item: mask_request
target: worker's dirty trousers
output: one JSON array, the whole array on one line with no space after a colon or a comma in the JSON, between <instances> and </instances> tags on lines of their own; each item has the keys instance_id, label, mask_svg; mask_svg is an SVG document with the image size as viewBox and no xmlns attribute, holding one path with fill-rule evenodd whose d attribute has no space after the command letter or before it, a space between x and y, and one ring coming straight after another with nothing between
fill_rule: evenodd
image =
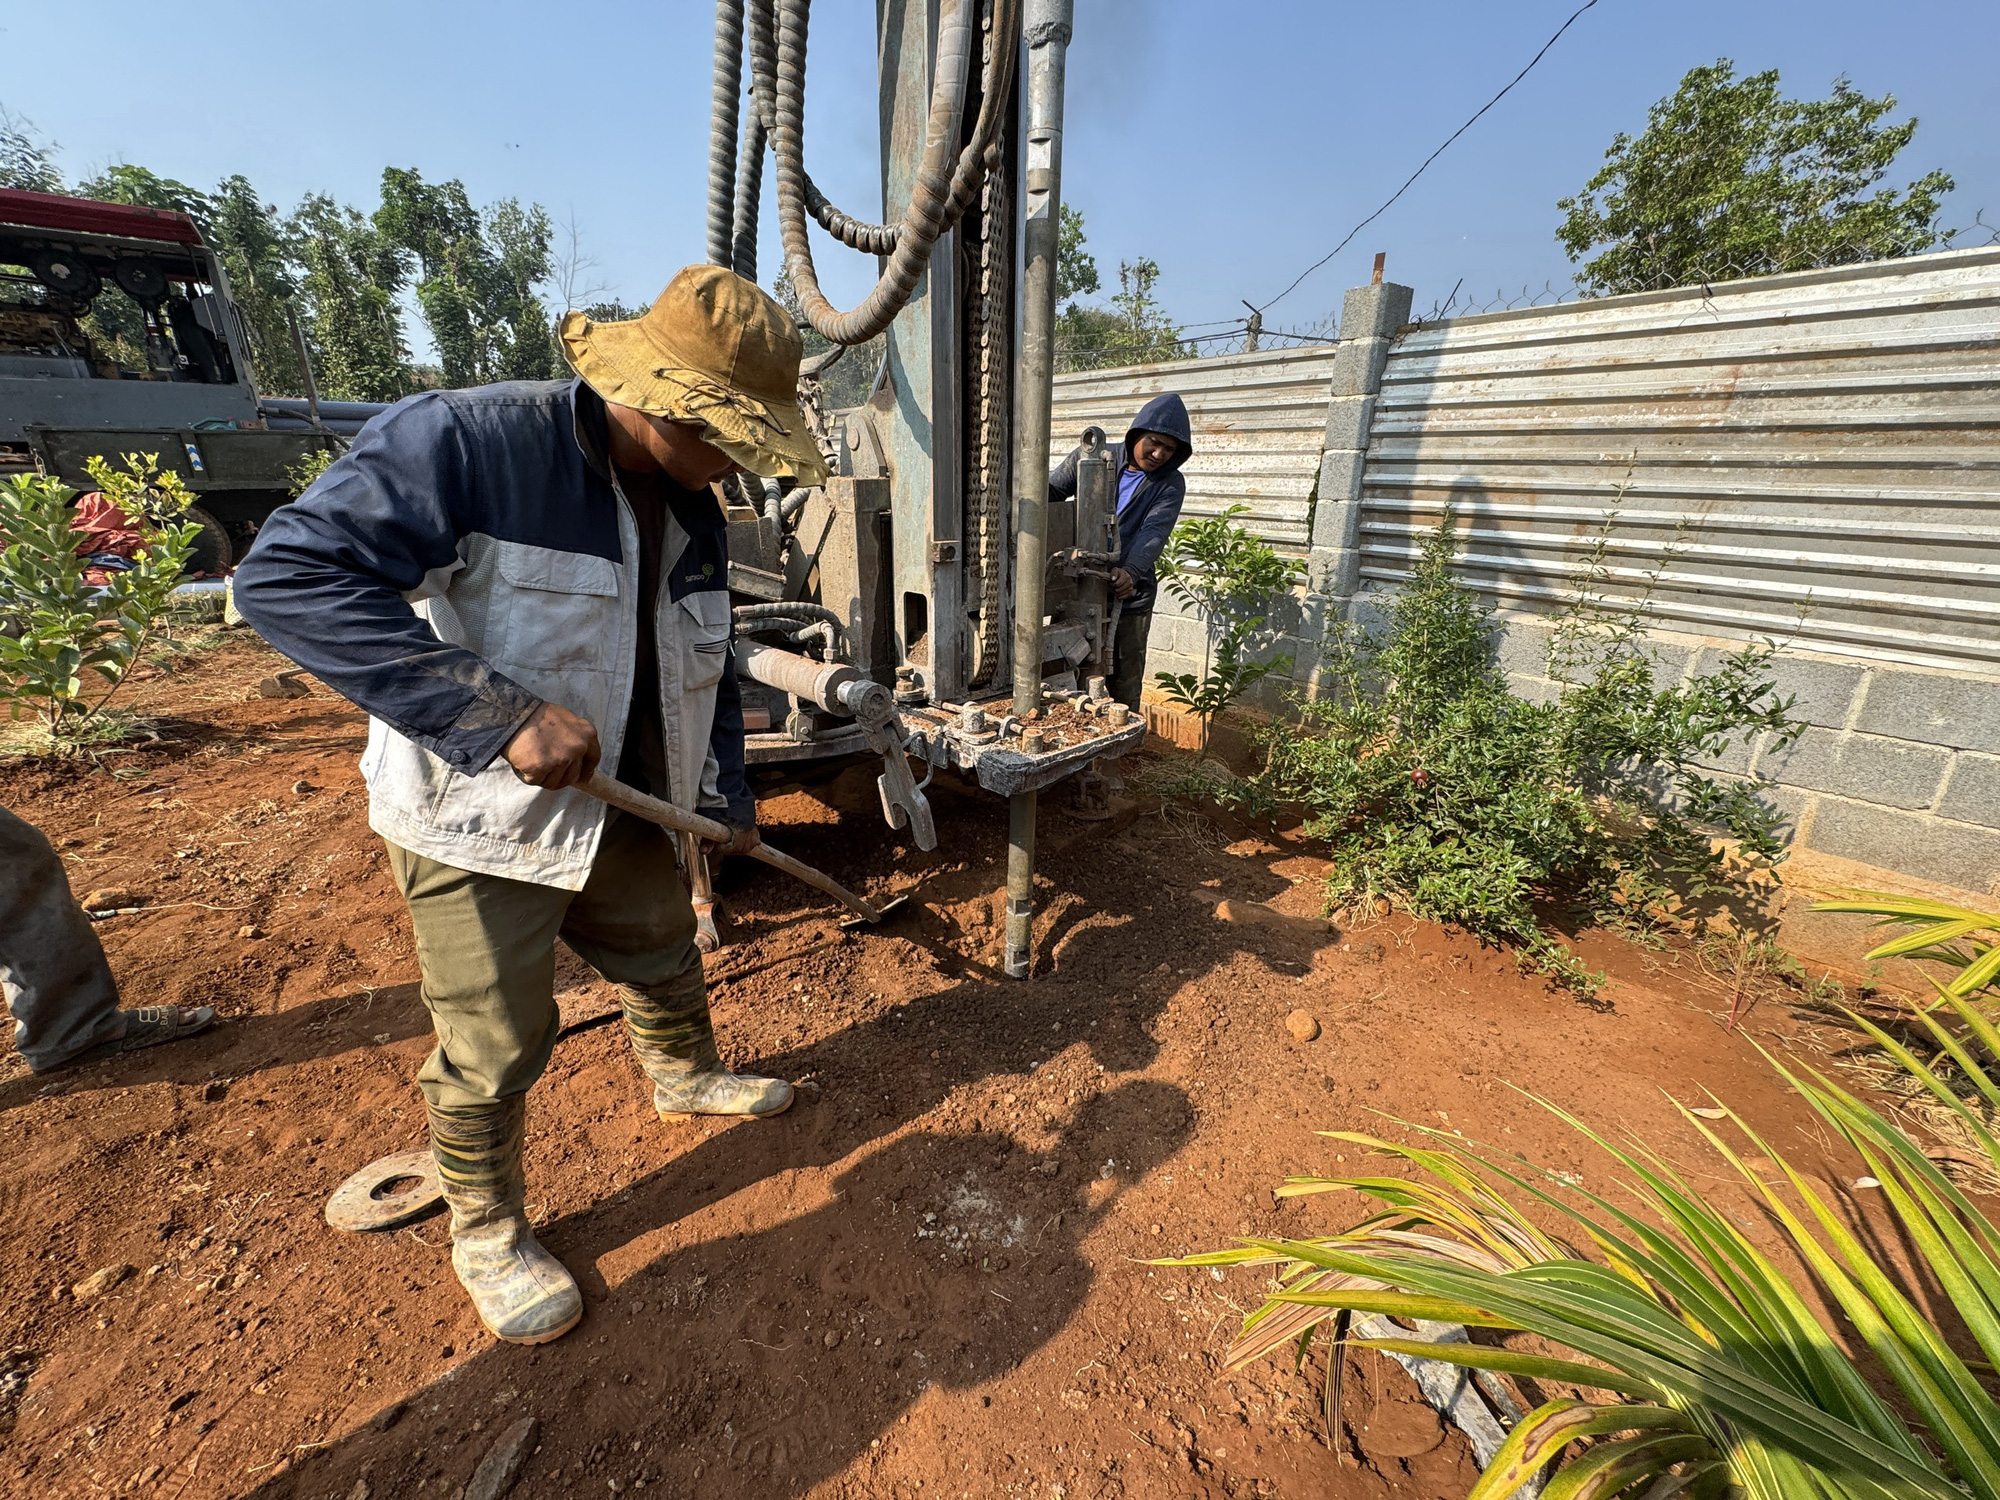
<instances>
[{"instance_id":1,"label":"worker's dirty trousers","mask_svg":"<svg viewBox=\"0 0 2000 1500\"><path fill-rule=\"evenodd\" d=\"M669 835L651 823L615 812L610 815L587 883L577 892L462 870L389 844L390 868L411 912L422 977L422 997L432 1016L438 1043L419 1072L419 1085L433 1109L472 1109L525 1093L545 1070L561 1026L554 991L555 940L559 937L606 979L622 987L626 1018L634 1040L707 1068L718 1065L689 892Z\"/></svg>"},{"instance_id":2,"label":"worker's dirty trousers","mask_svg":"<svg viewBox=\"0 0 2000 1500\"><path fill-rule=\"evenodd\" d=\"M120 1024L117 989L98 939L75 900L60 857L37 828L0 807L0 989L14 1023L16 1050L36 1073L57 1067L117 1033Z\"/></svg>"},{"instance_id":3,"label":"worker's dirty trousers","mask_svg":"<svg viewBox=\"0 0 2000 1500\"><path fill-rule=\"evenodd\" d=\"M1141 701L1146 678L1147 645L1152 619L1152 611L1120 614L1114 637L1114 666L1106 685L1108 694L1114 700L1123 703L1135 713L1143 713Z\"/></svg>"}]
</instances>

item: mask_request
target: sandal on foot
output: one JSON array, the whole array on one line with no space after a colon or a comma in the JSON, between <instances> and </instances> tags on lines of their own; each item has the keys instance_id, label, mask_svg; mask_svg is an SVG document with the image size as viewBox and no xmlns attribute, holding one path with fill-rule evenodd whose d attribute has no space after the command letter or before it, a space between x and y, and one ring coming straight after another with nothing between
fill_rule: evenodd
<instances>
[{"instance_id":1,"label":"sandal on foot","mask_svg":"<svg viewBox=\"0 0 2000 1500\"><path fill-rule=\"evenodd\" d=\"M94 1046L70 1060L71 1064L96 1060L183 1039L205 1031L215 1023L216 1013L213 1007L146 1006L122 1012L127 1026L123 1035Z\"/></svg>"}]
</instances>

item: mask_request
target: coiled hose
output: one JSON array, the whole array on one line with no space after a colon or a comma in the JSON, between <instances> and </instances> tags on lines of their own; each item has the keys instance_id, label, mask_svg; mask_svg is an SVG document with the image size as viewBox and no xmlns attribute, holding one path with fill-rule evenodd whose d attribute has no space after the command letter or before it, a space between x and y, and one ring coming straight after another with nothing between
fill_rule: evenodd
<instances>
[{"instance_id":1,"label":"coiled hose","mask_svg":"<svg viewBox=\"0 0 2000 1500\"><path fill-rule=\"evenodd\" d=\"M945 212L949 202L953 149L959 135L970 68L972 30L968 18L974 0L953 0L940 18L935 58L935 80L924 150L896 246L874 288L856 308L842 313L829 302L819 287L808 234L803 197L802 124L809 0L777 0L778 55L773 143L781 233L793 286L803 313L815 329L833 342L858 345L884 330L909 297L926 267L930 252L945 229Z\"/></svg>"},{"instance_id":2,"label":"coiled hose","mask_svg":"<svg viewBox=\"0 0 2000 1500\"><path fill-rule=\"evenodd\" d=\"M1011 83L1020 22L1019 0L994 0L994 32L981 75L986 93L971 141L953 156L962 123L974 30L971 18L977 0L954 0L939 22L933 93L924 154L903 221L891 231L839 215L832 225L845 227L872 249L888 238L890 262L867 298L849 313L834 308L819 288L805 221L805 174L802 161L802 123L806 36L810 0L750 0L775 5L777 58L771 86L772 118L769 122L787 264L802 309L813 328L836 344L860 344L882 331L907 302L937 241L965 210L989 166L998 159L997 137ZM761 114L765 92L763 21L753 18L751 29L753 93Z\"/></svg>"},{"instance_id":3,"label":"coiled hose","mask_svg":"<svg viewBox=\"0 0 2000 1500\"><path fill-rule=\"evenodd\" d=\"M1021 0L995 0L991 21L990 45L982 72L981 109L971 139L959 157L945 218L945 228L951 228L969 207L987 172L999 165L997 138L1001 112L1009 99L1020 38ZM865 222L845 213L830 202L800 165L806 208L820 225L841 242L866 254L888 255L896 248L903 226ZM769 8L774 0L750 0L748 20L754 118L769 137L775 125L776 45Z\"/></svg>"},{"instance_id":4,"label":"coiled hose","mask_svg":"<svg viewBox=\"0 0 2000 1500\"><path fill-rule=\"evenodd\" d=\"M762 169L767 137L761 117L753 110L748 126L743 132L735 183L735 201L730 266L737 274L754 282L757 278L757 235Z\"/></svg>"},{"instance_id":5,"label":"coiled hose","mask_svg":"<svg viewBox=\"0 0 2000 1500\"><path fill-rule=\"evenodd\" d=\"M999 165L998 135L1005 103L1009 100L1020 31L1022 0L991 0L990 29L981 73L981 111L945 185L939 185L944 160L962 124L970 54L971 15L977 0L957 0L942 20L925 153L909 208L901 224L871 224L848 216L821 193L802 166L802 99L809 0L717 0L707 245L710 259L754 280L763 152L768 141L779 160L781 227L787 260L808 321L817 331L842 346L868 341L891 321L908 301L936 240L964 215L987 173ZM784 222L805 210L837 239L862 252L892 257L873 293L850 314L834 309L820 290L802 220L796 233ZM738 149L744 35L747 26L753 103ZM781 89L780 51L791 47L789 74ZM782 116L789 123L782 149L779 131Z\"/></svg>"}]
</instances>

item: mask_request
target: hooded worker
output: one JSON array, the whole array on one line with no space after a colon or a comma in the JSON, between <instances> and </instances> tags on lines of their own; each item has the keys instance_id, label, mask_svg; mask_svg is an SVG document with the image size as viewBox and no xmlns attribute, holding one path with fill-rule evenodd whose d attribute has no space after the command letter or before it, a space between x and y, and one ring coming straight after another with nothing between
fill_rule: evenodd
<instances>
[{"instance_id":1,"label":"hooded worker","mask_svg":"<svg viewBox=\"0 0 2000 1500\"><path fill-rule=\"evenodd\" d=\"M736 853L756 844L755 806L745 778L742 711L732 663L725 518L709 485L737 471L821 483L826 466L795 399L802 340L786 310L752 283L716 266L683 269L640 319L600 323L572 311L559 332L577 379L423 393L380 414L304 494L269 518L234 580L237 607L268 641L372 716L362 769L392 874L408 906L437 1043L418 1075L451 1221L454 1269L490 1332L512 1343L545 1343L577 1324L584 1310L574 1279L536 1240L525 1215L521 1152L526 1094L546 1066L560 1028L553 981L557 936L620 989L628 1031L661 1116L777 1114L792 1102L789 1082L734 1074L718 1058L688 888L671 836L576 789L602 763L634 788L730 824Z\"/></svg>"},{"instance_id":2,"label":"hooded worker","mask_svg":"<svg viewBox=\"0 0 2000 1500\"><path fill-rule=\"evenodd\" d=\"M1122 605L1114 640L1114 666L1106 686L1111 696L1139 713L1145 677L1146 646L1157 589L1154 566L1180 514L1187 487L1180 468L1192 452L1190 419L1181 395L1167 392L1150 400L1134 418L1123 442L1110 449L1116 474L1120 556L1110 578L1113 595ZM1050 500L1071 499L1077 490L1078 447L1049 475Z\"/></svg>"}]
</instances>

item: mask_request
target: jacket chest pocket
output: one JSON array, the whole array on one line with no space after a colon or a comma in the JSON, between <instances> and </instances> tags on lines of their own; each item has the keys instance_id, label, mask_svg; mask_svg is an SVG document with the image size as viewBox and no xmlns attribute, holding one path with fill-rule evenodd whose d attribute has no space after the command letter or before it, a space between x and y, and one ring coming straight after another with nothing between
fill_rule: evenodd
<instances>
[{"instance_id":1,"label":"jacket chest pocket","mask_svg":"<svg viewBox=\"0 0 2000 1500\"><path fill-rule=\"evenodd\" d=\"M681 640L682 691L697 691L711 687L719 681L726 663L732 630L731 607L727 591L704 590L687 594L678 601L676 622L680 628Z\"/></svg>"},{"instance_id":2,"label":"jacket chest pocket","mask_svg":"<svg viewBox=\"0 0 2000 1500\"><path fill-rule=\"evenodd\" d=\"M507 588L504 665L538 671L606 670L612 666L618 649L618 566L606 558L500 541L495 544L497 569Z\"/></svg>"}]
</instances>

